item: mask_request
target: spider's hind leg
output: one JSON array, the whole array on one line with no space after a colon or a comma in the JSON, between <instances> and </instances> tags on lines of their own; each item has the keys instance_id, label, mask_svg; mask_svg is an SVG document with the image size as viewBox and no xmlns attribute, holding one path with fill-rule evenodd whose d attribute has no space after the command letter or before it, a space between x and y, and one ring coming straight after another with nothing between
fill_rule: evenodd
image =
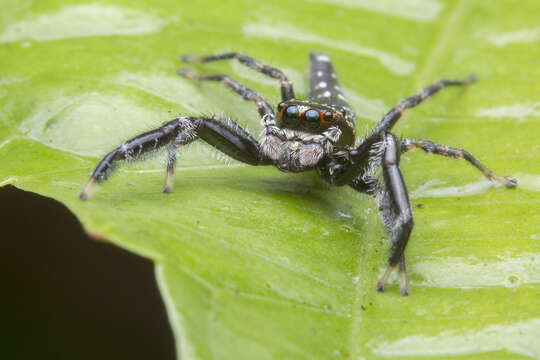
<instances>
[{"instance_id":1,"label":"spider's hind leg","mask_svg":"<svg viewBox=\"0 0 540 360\"><path fill-rule=\"evenodd\" d=\"M226 75L216 74L200 74L188 69L180 69L176 72L181 76L192 79L202 81L208 80L213 81L219 81L232 90L243 97L245 100L252 101L256 104L258 111L261 116L270 116L274 119L274 113L272 108L269 103L265 101L261 95L239 83L237 81Z\"/></svg>"},{"instance_id":2,"label":"spider's hind leg","mask_svg":"<svg viewBox=\"0 0 540 360\"><path fill-rule=\"evenodd\" d=\"M273 78L280 80L281 87L282 101L290 100L295 98L293 86L284 73L280 70L269 66L249 56L233 52L229 53L225 53L201 57L187 54L181 56L181 58L184 62L191 63L205 63L219 60L232 59L237 59L242 64Z\"/></svg>"}]
</instances>

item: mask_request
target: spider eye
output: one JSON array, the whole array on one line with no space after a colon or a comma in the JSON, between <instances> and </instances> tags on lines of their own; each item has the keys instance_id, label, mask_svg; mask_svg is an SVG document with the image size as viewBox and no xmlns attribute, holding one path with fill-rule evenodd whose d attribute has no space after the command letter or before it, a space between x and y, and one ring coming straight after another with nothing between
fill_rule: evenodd
<instances>
[{"instance_id":1,"label":"spider eye","mask_svg":"<svg viewBox=\"0 0 540 360\"><path fill-rule=\"evenodd\" d=\"M320 125L320 115L318 111L311 109L305 112L303 117L303 121L302 122L305 128L312 129L317 129Z\"/></svg>"},{"instance_id":2,"label":"spider eye","mask_svg":"<svg viewBox=\"0 0 540 360\"><path fill-rule=\"evenodd\" d=\"M323 115L324 122L325 121L329 123L333 121L333 113L329 111L326 111Z\"/></svg>"},{"instance_id":3,"label":"spider eye","mask_svg":"<svg viewBox=\"0 0 540 360\"><path fill-rule=\"evenodd\" d=\"M284 111L283 118L283 124L289 127L295 126L297 124L299 115L299 111L298 107L293 105L294 106L290 106Z\"/></svg>"}]
</instances>

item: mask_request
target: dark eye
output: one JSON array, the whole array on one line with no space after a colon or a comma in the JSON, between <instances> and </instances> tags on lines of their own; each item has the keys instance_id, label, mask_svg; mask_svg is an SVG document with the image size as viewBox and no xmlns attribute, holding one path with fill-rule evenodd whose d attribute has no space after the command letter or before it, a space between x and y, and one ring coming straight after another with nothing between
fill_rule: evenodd
<instances>
[{"instance_id":1,"label":"dark eye","mask_svg":"<svg viewBox=\"0 0 540 360\"><path fill-rule=\"evenodd\" d=\"M323 115L324 122L325 121L329 123L333 121L333 113L329 111L326 111Z\"/></svg>"},{"instance_id":2,"label":"dark eye","mask_svg":"<svg viewBox=\"0 0 540 360\"><path fill-rule=\"evenodd\" d=\"M283 116L283 122L285 126L291 127L295 126L298 122L299 112L298 107L293 105L294 106L290 106L284 111Z\"/></svg>"},{"instance_id":3,"label":"dark eye","mask_svg":"<svg viewBox=\"0 0 540 360\"><path fill-rule=\"evenodd\" d=\"M304 113L303 122L304 127L308 129L315 129L319 127L320 125L320 115L318 111L311 109L309 110L308 110Z\"/></svg>"}]
</instances>

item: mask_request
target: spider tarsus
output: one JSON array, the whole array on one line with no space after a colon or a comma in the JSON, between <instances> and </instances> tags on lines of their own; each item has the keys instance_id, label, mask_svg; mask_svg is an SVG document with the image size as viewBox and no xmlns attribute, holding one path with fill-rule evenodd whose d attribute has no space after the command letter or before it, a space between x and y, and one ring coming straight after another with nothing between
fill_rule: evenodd
<instances>
[{"instance_id":1,"label":"spider tarsus","mask_svg":"<svg viewBox=\"0 0 540 360\"><path fill-rule=\"evenodd\" d=\"M382 292L384 291L384 287L387 282L390 275L393 271L396 265L388 265L388 266L383 275L379 280L377 283L377 291Z\"/></svg>"},{"instance_id":2,"label":"spider tarsus","mask_svg":"<svg viewBox=\"0 0 540 360\"><path fill-rule=\"evenodd\" d=\"M506 187L509 188L513 188L517 187L518 183L517 179L500 176L496 175L493 175L489 177L492 181L495 181L500 183Z\"/></svg>"},{"instance_id":3,"label":"spider tarsus","mask_svg":"<svg viewBox=\"0 0 540 360\"><path fill-rule=\"evenodd\" d=\"M408 296L409 294L407 283L406 274L404 263L404 259L401 264L400 262L399 273L400 291L403 296Z\"/></svg>"},{"instance_id":4,"label":"spider tarsus","mask_svg":"<svg viewBox=\"0 0 540 360\"><path fill-rule=\"evenodd\" d=\"M201 58L197 56L189 54L183 54L182 56L181 54L181 59L183 62L190 63L201 63Z\"/></svg>"},{"instance_id":5,"label":"spider tarsus","mask_svg":"<svg viewBox=\"0 0 540 360\"><path fill-rule=\"evenodd\" d=\"M400 289L401 294L404 296L408 296L409 294L409 292L407 288L403 289Z\"/></svg>"},{"instance_id":6,"label":"spider tarsus","mask_svg":"<svg viewBox=\"0 0 540 360\"><path fill-rule=\"evenodd\" d=\"M394 268L393 266L389 266L386 271L385 273L377 283L376 288L377 292L384 292L384 288L390 274L393 270ZM409 294L405 273L404 271L400 271L400 293L404 296L408 296Z\"/></svg>"},{"instance_id":7,"label":"spider tarsus","mask_svg":"<svg viewBox=\"0 0 540 360\"><path fill-rule=\"evenodd\" d=\"M82 192L80 193L79 198L81 200L87 200L91 191L95 185L96 184L96 180L95 178L91 178L84 188Z\"/></svg>"},{"instance_id":8,"label":"spider tarsus","mask_svg":"<svg viewBox=\"0 0 540 360\"><path fill-rule=\"evenodd\" d=\"M476 74L472 73L466 77L461 80L442 80L441 79L440 84L444 86L466 86L471 84L477 81L478 79Z\"/></svg>"},{"instance_id":9,"label":"spider tarsus","mask_svg":"<svg viewBox=\"0 0 540 360\"><path fill-rule=\"evenodd\" d=\"M181 68L177 70L177 73L178 75L186 77L191 78L194 73L194 72L189 69L183 68Z\"/></svg>"},{"instance_id":10,"label":"spider tarsus","mask_svg":"<svg viewBox=\"0 0 540 360\"><path fill-rule=\"evenodd\" d=\"M471 84L477 81L478 79L477 75L473 73L470 73L465 79L463 83L466 85Z\"/></svg>"},{"instance_id":11,"label":"spider tarsus","mask_svg":"<svg viewBox=\"0 0 540 360\"><path fill-rule=\"evenodd\" d=\"M211 76L204 76L197 73L189 69L183 68L181 68L177 70L177 74L183 77L195 80L199 80L208 79L212 78L212 80L217 80ZM220 75L215 75L218 76Z\"/></svg>"},{"instance_id":12,"label":"spider tarsus","mask_svg":"<svg viewBox=\"0 0 540 360\"><path fill-rule=\"evenodd\" d=\"M512 178L510 179L506 178L507 182L506 180L505 186L508 188L513 188L517 187L518 183L517 179Z\"/></svg>"}]
</instances>

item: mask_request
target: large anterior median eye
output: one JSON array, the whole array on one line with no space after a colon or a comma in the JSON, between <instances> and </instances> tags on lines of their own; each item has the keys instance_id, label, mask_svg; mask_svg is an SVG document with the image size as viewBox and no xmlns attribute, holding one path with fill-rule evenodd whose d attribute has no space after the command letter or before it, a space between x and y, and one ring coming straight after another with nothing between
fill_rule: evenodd
<instances>
[{"instance_id":1,"label":"large anterior median eye","mask_svg":"<svg viewBox=\"0 0 540 360\"><path fill-rule=\"evenodd\" d=\"M310 129L317 129L320 125L320 115L318 111L312 109L305 111L303 118L302 123L305 128Z\"/></svg>"},{"instance_id":2,"label":"large anterior median eye","mask_svg":"<svg viewBox=\"0 0 540 360\"><path fill-rule=\"evenodd\" d=\"M299 111L298 107L293 105L294 106L289 106L284 112L282 118L283 124L288 127L293 127L297 125L299 116Z\"/></svg>"}]
</instances>

